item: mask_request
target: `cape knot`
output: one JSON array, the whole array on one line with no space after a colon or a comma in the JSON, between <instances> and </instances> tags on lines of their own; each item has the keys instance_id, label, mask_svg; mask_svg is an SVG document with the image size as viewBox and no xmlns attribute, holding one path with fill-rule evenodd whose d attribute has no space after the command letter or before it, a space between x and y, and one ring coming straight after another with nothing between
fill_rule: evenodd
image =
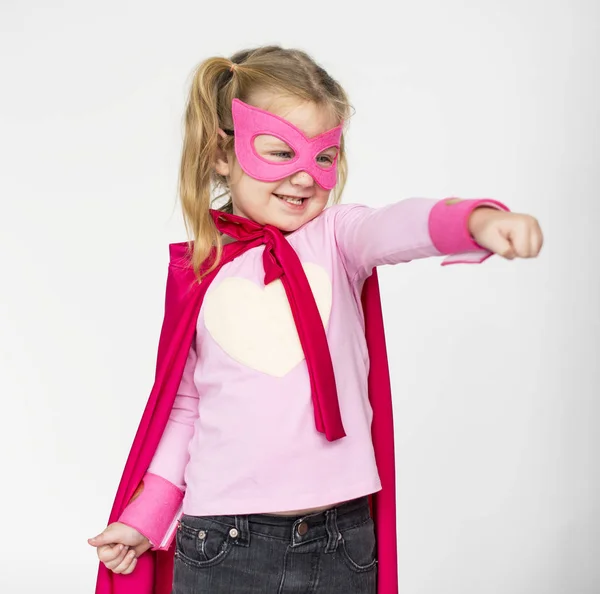
<instances>
[{"instance_id":1,"label":"cape knot","mask_svg":"<svg viewBox=\"0 0 600 594\"><path fill-rule=\"evenodd\" d=\"M283 237L281 233L278 229L274 227L269 225L265 225L262 229L263 236L262 239L264 244L269 245L275 246L278 236Z\"/></svg>"}]
</instances>

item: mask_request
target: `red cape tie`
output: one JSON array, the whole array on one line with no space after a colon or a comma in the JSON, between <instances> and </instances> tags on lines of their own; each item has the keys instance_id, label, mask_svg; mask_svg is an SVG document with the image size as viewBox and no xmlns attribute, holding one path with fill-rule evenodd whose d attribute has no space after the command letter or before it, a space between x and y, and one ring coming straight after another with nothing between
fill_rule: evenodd
<instances>
[{"instance_id":1,"label":"red cape tie","mask_svg":"<svg viewBox=\"0 0 600 594\"><path fill-rule=\"evenodd\" d=\"M246 250L264 243L263 261L265 273L265 286L280 278L286 292L307 364L310 380L316 427L330 442L346 435L342 423L332 362L324 326L314 297L302 265L295 251L280 231L275 227L268 225L260 225L246 218L211 209L211 214L218 230L240 242L245 243Z\"/></svg>"}]
</instances>

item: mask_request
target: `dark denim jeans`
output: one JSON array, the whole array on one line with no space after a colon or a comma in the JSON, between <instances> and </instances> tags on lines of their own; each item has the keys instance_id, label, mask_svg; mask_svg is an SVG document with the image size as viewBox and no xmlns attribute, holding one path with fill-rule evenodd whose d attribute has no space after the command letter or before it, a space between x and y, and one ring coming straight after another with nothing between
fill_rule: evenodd
<instances>
[{"instance_id":1,"label":"dark denim jeans","mask_svg":"<svg viewBox=\"0 0 600 594\"><path fill-rule=\"evenodd\" d=\"M376 594L377 575L376 542L367 496L340 505L324 512L300 516L288 517L260 514L203 517L183 515L176 536L173 594Z\"/></svg>"}]
</instances>

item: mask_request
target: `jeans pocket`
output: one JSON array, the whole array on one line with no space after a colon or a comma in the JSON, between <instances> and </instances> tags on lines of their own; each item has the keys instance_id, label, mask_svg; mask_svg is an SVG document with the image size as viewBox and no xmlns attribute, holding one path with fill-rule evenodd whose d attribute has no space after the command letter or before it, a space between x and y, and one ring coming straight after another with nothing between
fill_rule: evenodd
<instances>
[{"instance_id":1,"label":"jeans pocket","mask_svg":"<svg viewBox=\"0 0 600 594\"><path fill-rule=\"evenodd\" d=\"M369 571L375 568L377 563L376 548L376 539L373 518L369 518L366 522L343 531L341 531L341 537L340 541L342 556L347 566L352 570L359 573Z\"/></svg>"},{"instance_id":2,"label":"jeans pocket","mask_svg":"<svg viewBox=\"0 0 600 594\"><path fill-rule=\"evenodd\" d=\"M234 527L213 521L208 517L188 516L184 514L181 519L176 536L176 558L189 565L197 568L213 566L223 561L233 546L230 530Z\"/></svg>"}]
</instances>

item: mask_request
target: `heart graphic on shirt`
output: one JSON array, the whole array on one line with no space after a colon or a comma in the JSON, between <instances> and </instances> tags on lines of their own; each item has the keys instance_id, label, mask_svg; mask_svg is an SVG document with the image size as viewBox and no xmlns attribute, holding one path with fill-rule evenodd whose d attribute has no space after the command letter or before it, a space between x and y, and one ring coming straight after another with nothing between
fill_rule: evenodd
<instances>
[{"instance_id":1,"label":"heart graphic on shirt","mask_svg":"<svg viewBox=\"0 0 600 594\"><path fill-rule=\"evenodd\" d=\"M213 339L231 358L248 367L275 377L284 377L305 358L285 290L279 279L266 286L260 286L249 280L237 277L229 277L207 292L204 301L204 324ZM303 266L325 328L329 321L332 299L332 285L327 272L318 265L307 263Z\"/></svg>"}]
</instances>

